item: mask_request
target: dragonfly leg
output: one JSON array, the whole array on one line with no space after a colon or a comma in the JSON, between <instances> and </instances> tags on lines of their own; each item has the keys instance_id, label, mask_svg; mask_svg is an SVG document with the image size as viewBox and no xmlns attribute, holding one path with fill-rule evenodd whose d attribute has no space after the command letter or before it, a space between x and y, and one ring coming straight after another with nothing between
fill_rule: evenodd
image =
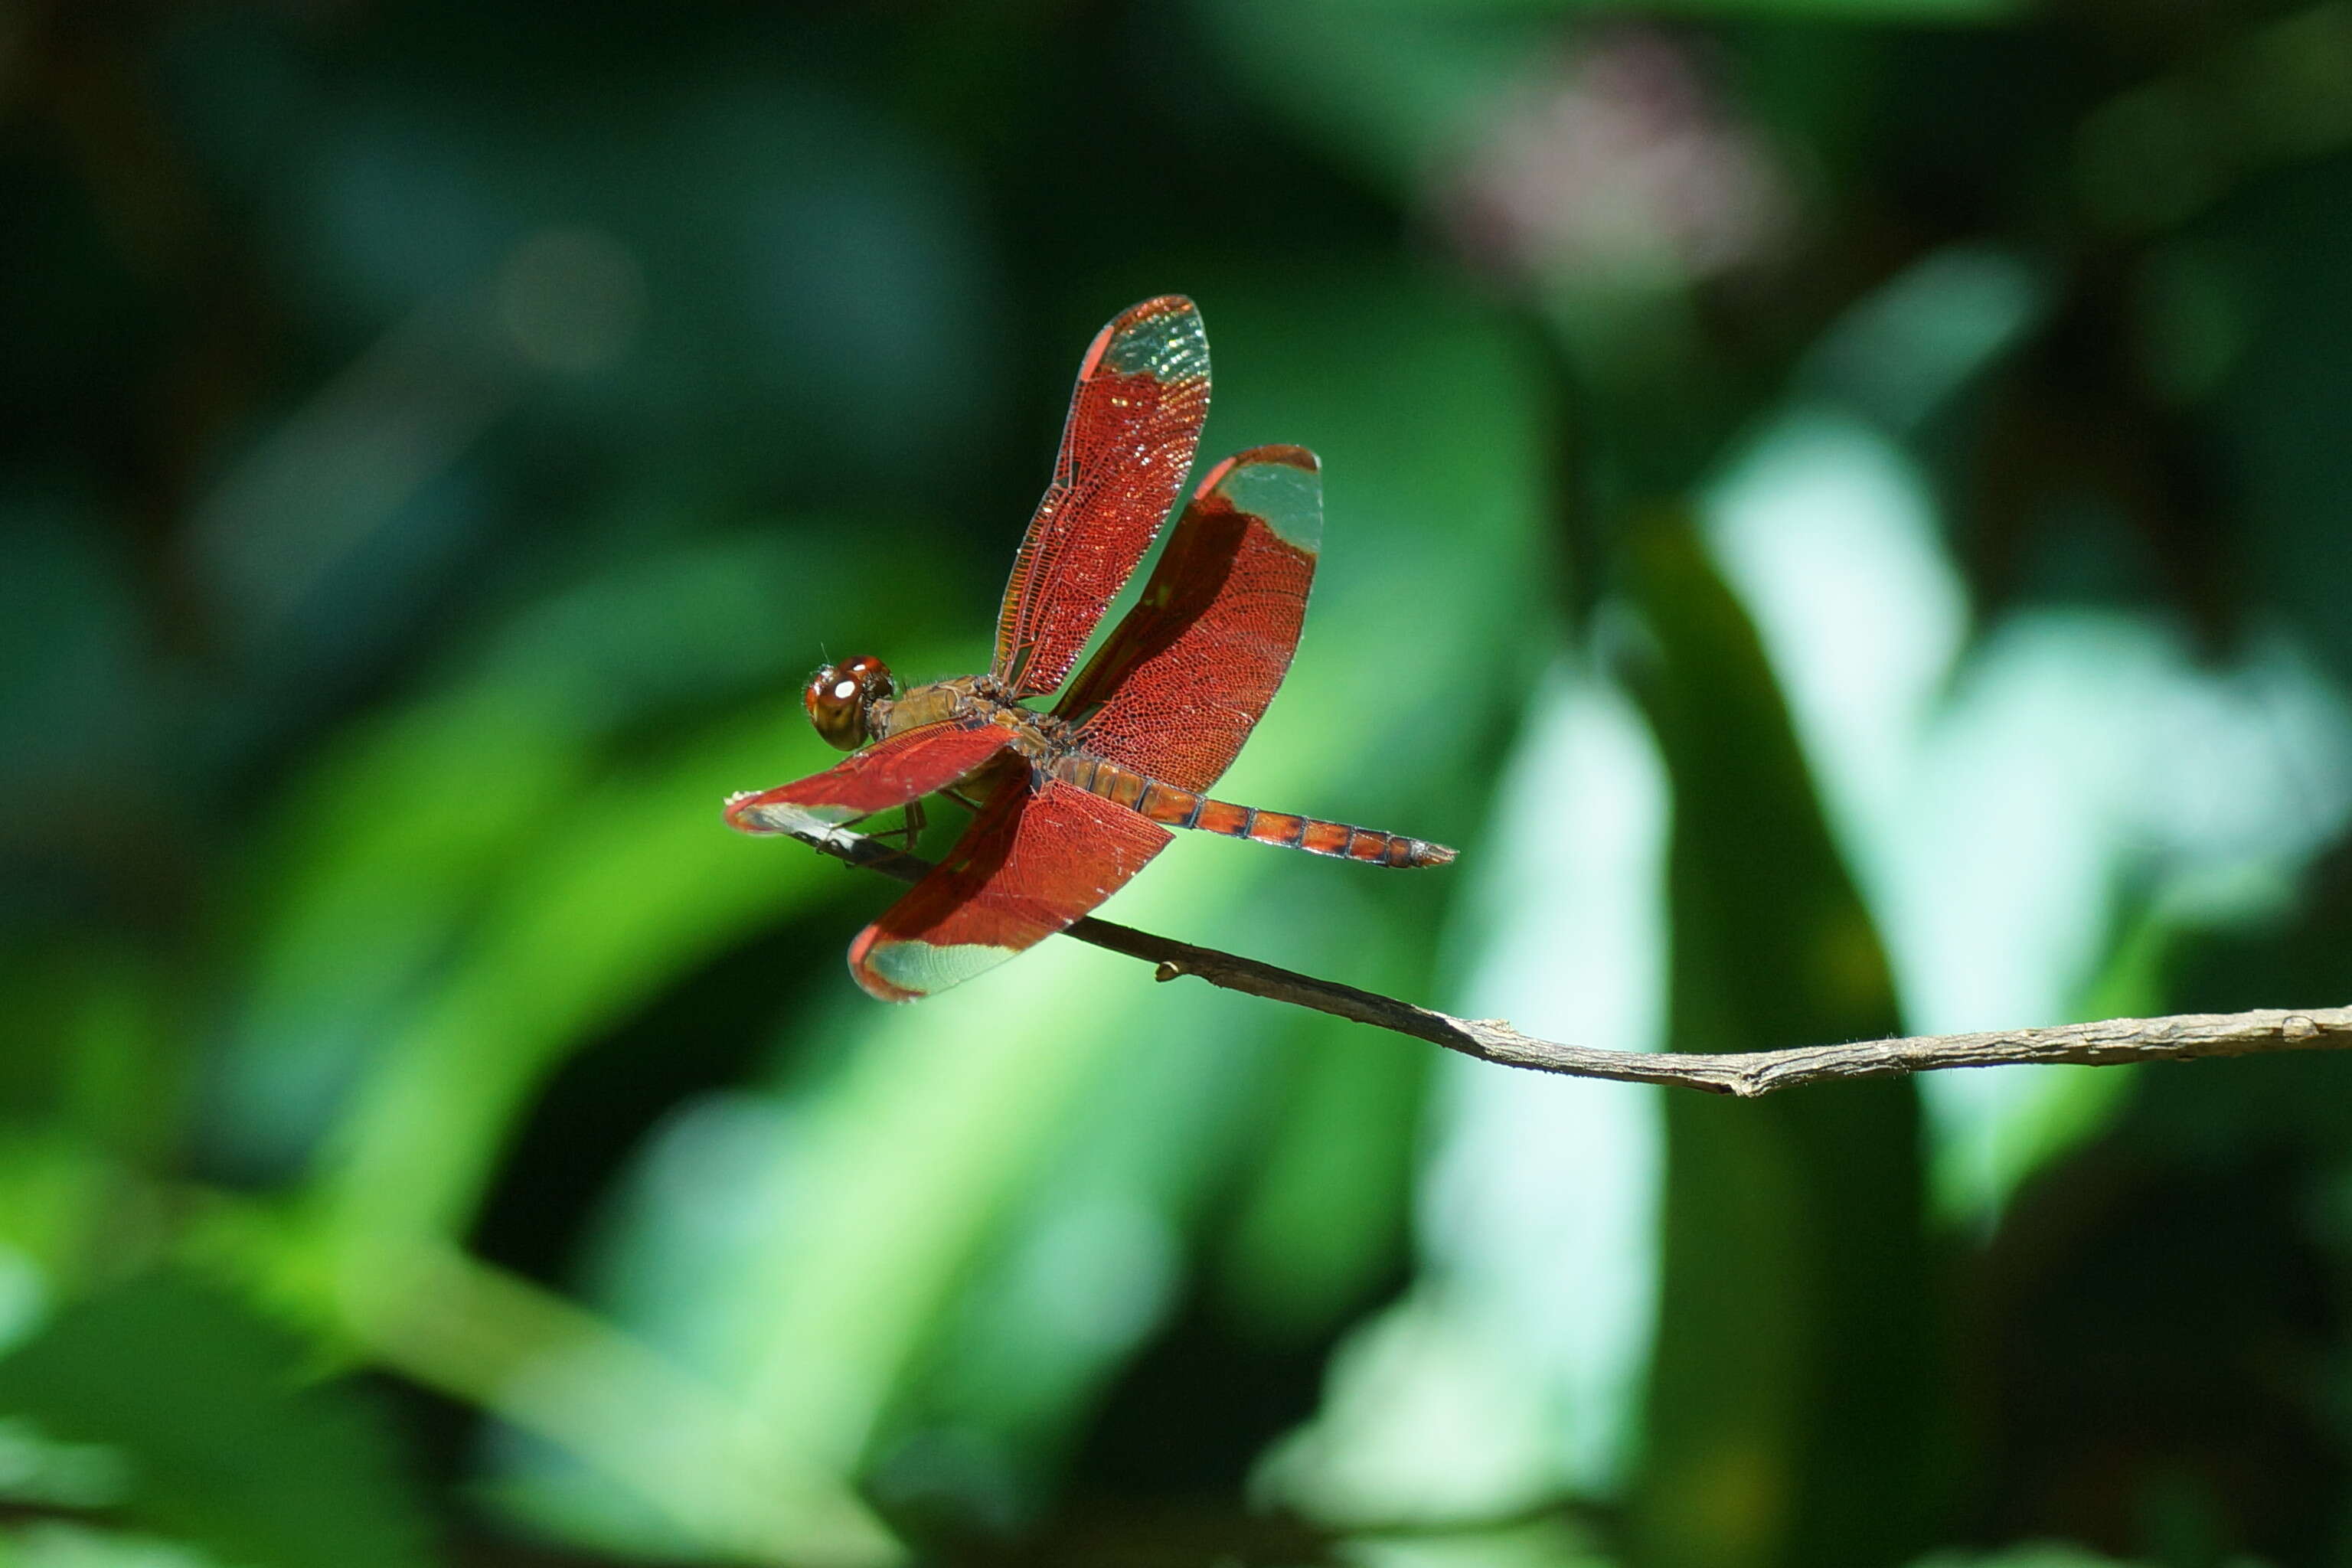
<instances>
[{"instance_id":1,"label":"dragonfly leg","mask_svg":"<svg viewBox=\"0 0 2352 1568\"><path fill-rule=\"evenodd\" d=\"M898 826L867 831L868 837L879 840L898 839L898 847L903 852L911 853L928 821L919 800L907 804L902 809L902 820ZM843 828L856 828L872 820L875 813L847 818L835 825Z\"/></svg>"},{"instance_id":2,"label":"dragonfly leg","mask_svg":"<svg viewBox=\"0 0 2352 1568\"><path fill-rule=\"evenodd\" d=\"M877 837L894 837L899 840L899 848L904 852L912 853L928 820L921 802L919 798L905 805L900 824L896 827L885 829L872 836Z\"/></svg>"}]
</instances>

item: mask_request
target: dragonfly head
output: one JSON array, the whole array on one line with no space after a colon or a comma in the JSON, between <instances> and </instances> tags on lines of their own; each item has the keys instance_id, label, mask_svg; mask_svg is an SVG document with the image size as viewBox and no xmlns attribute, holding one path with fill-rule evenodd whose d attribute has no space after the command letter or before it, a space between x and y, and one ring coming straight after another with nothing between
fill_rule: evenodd
<instances>
[{"instance_id":1,"label":"dragonfly head","mask_svg":"<svg viewBox=\"0 0 2352 1568\"><path fill-rule=\"evenodd\" d=\"M873 736L872 704L893 698L896 684L887 666L875 658L860 656L836 665L829 664L818 668L803 690L804 705L814 728L826 742L843 751L855 751Z\"/></svg>"}]
</instances>

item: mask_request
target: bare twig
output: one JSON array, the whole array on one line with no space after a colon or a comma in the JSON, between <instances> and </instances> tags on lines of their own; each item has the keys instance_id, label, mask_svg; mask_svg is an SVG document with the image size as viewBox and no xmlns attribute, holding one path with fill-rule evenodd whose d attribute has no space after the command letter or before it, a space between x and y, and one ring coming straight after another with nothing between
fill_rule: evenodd
<instances>
[{"instance_id":1,"label":"bare twig","mask_svg":"<svg viewBox=\"0 0 2352 1568\"><path fill-rule=\"evenodd\" d=\"M1083 942L1154 963L1160 981L1193 976L1223 988L1312 1009L1425 1040L1481 1060L1570 1076L1675 1086L1746 1098L1818 1082L1957 1068L2020 1064L2118 1064L2352 1047L2352 1007L2259 1010L2228 1015L2189 1015L1944 1036L1879 1039L1734 1054L1653 1053L1582 1047L1529 1037L1500 1020L1467 1020L1223 952L1183 942L1088 917L1064 933ZM911 882L929 869L929 863L866 837L781 809L766 814L766 826L854 865Z\"/></svg>"}]
</instances>

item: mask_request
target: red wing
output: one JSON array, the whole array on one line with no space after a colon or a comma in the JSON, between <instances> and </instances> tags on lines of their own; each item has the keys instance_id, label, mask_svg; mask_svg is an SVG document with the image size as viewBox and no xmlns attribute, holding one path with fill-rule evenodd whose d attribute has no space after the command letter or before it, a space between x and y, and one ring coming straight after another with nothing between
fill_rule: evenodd
<instances>
[{"instance_id":1,"label":"red wing","mask_svg":"<svg viewBox=\"0 0 2352 1568\"><path fill-rule=\"evenodd\" d=\"M1079 742L1102 757L1186 790L1205 791L1227 768L1273 697L1295 652L1319 549L1322 509L1318 463L1312 454L1297 447L1276 446L1239 453L1210 473L1181 520L1136 606L1112 633L1056 710L1080 726Z\"/></svg>"},{"instance_id":2,"label":"red wing","mask_svg":"<svg viewBox=\"0 0 2352 1568\"><path fill-rule=\"evenodd\" d=\"M881 1000L908 1001L936 994L1013 957L1085 915L1125 883L1170 841L1171 833L1130 810L1055 779L1033 795L1028 779L1016 777L1003 784L945 859L854 942L848 956L854 976L866 990Z\"/></svg>"},{"instance_id":3,"label":"red wing","mask_svg":"<svg viewBox=\"0 0 2352 1568\"><path fill-rule=\"evenodd\" d=\"M940 722L914 729L855 753L829 770L782 786L730 799L725 812L729 824L748 834L790 832L793 815L835 826L904 805L948 786L989 761L1012 742L1009 731L989 723Z\"/></svg>"},{"instance_id":4,"label":"red wing","mask_svg":"<svg viewBox=\"0 0 2352 1568\"><path fill-rule=\"evenodd\" d=\"M1207 339L1195 306L1181 296L1164 296L1132 306L1101 330L1082 363L1051 485L1033 517L1010 578L1001 611L992 671L1021 697L1050 692L1062 683L1111 598L1118 592L1165 521L1190 468L1208 405L1210 374Z\"/></svg>"}]
</instances>

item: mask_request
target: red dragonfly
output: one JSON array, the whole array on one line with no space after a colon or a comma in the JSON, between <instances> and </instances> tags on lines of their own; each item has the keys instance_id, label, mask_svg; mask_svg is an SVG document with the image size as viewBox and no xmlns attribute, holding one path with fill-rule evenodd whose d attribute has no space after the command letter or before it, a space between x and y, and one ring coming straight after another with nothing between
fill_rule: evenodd
<instances>
[{"instance_id":1,"label":"red dragonfly","mask_svg":"<svg viewBox=\"0 0 2352 1568\"><path fill-rule=\"evenodd\" d=\"M1019 549L1001 610L990 670L900 690L883 662L865 656L819 668L804 690L804 706L820 735L852 756L823 773L728 801L726 821L748 834L845 824L899 806L919 825L920 797L944 791L976 815L948 857L853 942L848 958L855 977L873 996L900 1002L940 992L1011 958L1085 915L1128 881L1183 826L1391 868L1444 864L1455 851L1414 838L1207 798L1274 696L1296 649L1321 536L1320 465L1304 447L1271 445L1243 452L1213 468L1192 497L1139 601L1047 713L1022 704L1060 689L1099 620L1160 529L1191 467L1210 397L1206 331L1191 300L1168 295L1133 305L1098 332L1081 364L1053 477Z\"/></svg>"}]
</instances>

